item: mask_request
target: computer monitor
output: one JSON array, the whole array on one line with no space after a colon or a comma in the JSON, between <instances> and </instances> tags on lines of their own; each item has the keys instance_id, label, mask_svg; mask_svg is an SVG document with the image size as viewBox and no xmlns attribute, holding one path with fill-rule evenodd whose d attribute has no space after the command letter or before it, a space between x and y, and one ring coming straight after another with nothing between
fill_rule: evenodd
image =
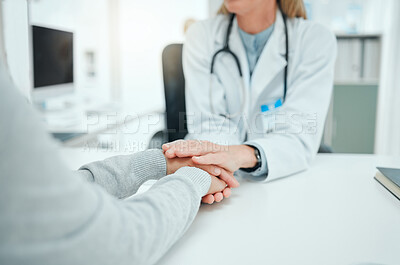
<instances>
[{"instance_id":1,"label":"computer monitor","mask_svg":"<svg viewBox=\"0 0 400 265\"><path fill-rule=\"evenodd\" d=\"M73 33L34 25L31 29L32 31L32 55L33 79L32 100L35 102L40 102L49 98L72 92L74 89L74 67L73 44Z\"/></svg>"}]
</instances>

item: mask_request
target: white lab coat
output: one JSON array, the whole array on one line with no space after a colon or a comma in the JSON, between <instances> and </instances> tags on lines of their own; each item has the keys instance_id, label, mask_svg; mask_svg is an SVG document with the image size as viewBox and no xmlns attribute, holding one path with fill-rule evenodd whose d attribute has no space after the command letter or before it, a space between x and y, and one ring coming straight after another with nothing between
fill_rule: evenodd
<instances>
[{"instance_id":1,"label":"white lab coat","mask_svg":"<svg viewBox=\"0 0 400 265\"><path fill-rule=\"evenodd\" d=\"M187 138L203 139L223 144L240 144L246 142L261 148L267 160L268 175L256 178L260 180L270 180L296 173L307 169L318 151L320 144L333 86L334 64L336 56L336 39L333 33L321 25L299 18L288 19L289 49L288 86L286 100L281 107L265 112L261 112L261 105L269 106L283 95L284 69L286 65L284 23L279 9L276 15L274 31L263 50L251 77L245 50L238 31L238 25L235 17L229 42L230 48L238 57L242 68L246 94L242 96L241 81L234 59L225 53L217 58L215 64L215 76L210 83L210 67L213 53L223 47L229 16L221 15L192 25L188 32L183 52L183 64L186 86L186 104L189 134ZM244 113L240 116L228 119L218 114L235 113L240 111L240 104L245 99ZM212 90L212 100L215 113L210 112L210 86Z\"/></svg>"}]
</instances>

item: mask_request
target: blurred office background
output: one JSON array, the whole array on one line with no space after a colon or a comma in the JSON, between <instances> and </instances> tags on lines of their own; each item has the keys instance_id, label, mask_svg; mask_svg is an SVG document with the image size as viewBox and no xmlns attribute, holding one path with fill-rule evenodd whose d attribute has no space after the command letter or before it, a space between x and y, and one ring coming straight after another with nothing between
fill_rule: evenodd
<instances>
[{"instance_id":1,"label":"blurred office background","mask_svg":"<svg viewBox=\"0 0 400 265\"><path fill-rule=\"evenodd\" d=\"M21 91L44 115L49 132L55 134L68 146L87 146L88 141L104 149L117 148L129 151L143 150L154 133L163 129L165 122L159 114L165 111L161 55L164 47L171 43L182 43L184 39L184 24L189 19L201 20L214 16L223 0L172 0L168 1L154 0L145 1L129 0L2 0L5 44L9 67L14 82ZM400 52L399 16L400 0L307 0L305 3L309 19L322 23L334 31L338 40L338 53L333 96L325 128L323 141L339 153L372 153L392 155L400 155ZM43 28L73 39L70 51L73 55L73 81L61 91L54 88L51 93L37 93L33 80L34 71L32 63L36 49L32 45L36 33L32 27ZM105 113L116 113L106 117L105 127L100 124ZM87 120L82 124L81 119Z\"/></svg>"}]
</instances>

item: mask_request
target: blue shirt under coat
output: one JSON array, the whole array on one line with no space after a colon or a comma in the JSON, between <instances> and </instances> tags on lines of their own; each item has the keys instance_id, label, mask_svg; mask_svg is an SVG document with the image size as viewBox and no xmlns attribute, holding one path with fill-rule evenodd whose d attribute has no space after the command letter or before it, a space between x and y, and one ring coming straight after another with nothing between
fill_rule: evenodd
<instances>
[{"instance_id":1,"label":"blue shirt under coat","mask_svg":"<svg viewBox=\"0 0 400 265\"><path fill-rule=\"evenodd\" d=\"M253 72L257 62L272 33L274 29L274 24L271 25L271 26L261 32L260 32L256 34L250 34L246 32L239 28L239 33L246 52L247 57L251 76Z\"/></svg>"},{"instance_id":2,"label":"blue shirt under coat","mask_svg":"<svg viewBox=\"0 0 400 265\"><path fill-rule=\"evenodd\" d=\"M259 58L271 35L274 29L274 23L271 26L261 32L254 34L250 34L246 32L239 28L239 33L246 52L250 73L250 78L254 70ZM252 176L264 176L268 174L268 168L266 156L264 151L261 146L254 142L249 141L244 144L254 147L258 149L260 153L261 159L261 166L256 171L252 172Z\"/></svg>"}]
</instances>

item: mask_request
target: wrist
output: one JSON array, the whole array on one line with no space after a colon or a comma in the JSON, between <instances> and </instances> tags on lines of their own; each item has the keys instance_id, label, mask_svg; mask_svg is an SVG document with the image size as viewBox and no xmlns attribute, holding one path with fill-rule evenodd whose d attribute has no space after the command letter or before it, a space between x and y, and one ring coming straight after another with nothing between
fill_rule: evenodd
<instances>
[{"instance_id":1,"label":"wrist","mask_svg":"<svg viewBox=\"0 0 400 265\"><path fill-rule=\"evenodd\" d=\"M166 174L168 175L173 174L179 169L186 166L190 166L192 165L191 158L169 158L165 157L166 163Z\"/></svg>"},{"instance_id":2,"label":"wrist","mask_svg":"<svg viewBox=\"0 0 400 265\"><path fill-rule=\"evenodd\" d=\"M176 164L176 160L165 157L166 163L166 175L169 175L175 173L178 168Z\"/></svg>"},{"instance_id":3,"label":"wrist","mask_svg":"<svg viewBox=\"0 0 400 265\"><path fill-rule=\"evenodd\" d=\"M253 147L246 145L238 145L238 146L235 156L239 158L239 159L238 163L240 168L251 168L255 167L258 161L256 155L255 157L254 147Z\"/></svg>"}]
</instances>

